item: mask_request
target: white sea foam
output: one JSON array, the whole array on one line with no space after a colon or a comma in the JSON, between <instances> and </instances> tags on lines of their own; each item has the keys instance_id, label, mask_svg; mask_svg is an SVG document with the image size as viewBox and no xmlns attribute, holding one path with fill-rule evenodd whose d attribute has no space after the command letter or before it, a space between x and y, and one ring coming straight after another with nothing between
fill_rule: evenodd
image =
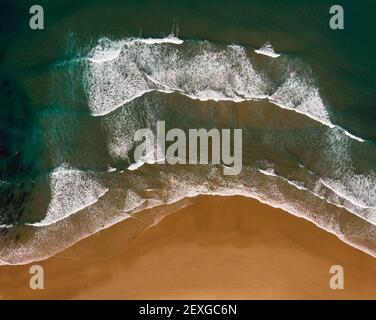
<instances>
[{"instance_id":1,"label":"white sea foam","mask_svg":"<svg viewBox=\"0 0 376 320\"><path fill-rule=\"evenodd\" d=\"M45 218L39 222L28 224L37 227L46 226L66 218L71 215L94 203L109 190L99 182L97 177L92 173L85 172L62 165L54 170L51 174L50 178L51 192L51 198Z\"/></svg>"},{"instance_id":2,"label":"white sea foam","mask_svg":"<svg viewBox=\"0 0 376 320\"><path fill-rule=\"evenodd\" d=\"M107 169L107 172L113 172L117 170L115 167L111 167L110 164Z\"/></svg>"},{"instance_id":3,"label":"white sea foam","mask_svg":"<svg viewBox=\"0 0 376 320\"><path fill-rule=\"evenodd\" d=\"M120 106L150 91L173 92L178 92L193 98L203 100L230 100L241 101L245 99L261 99L266 97L265 91L266 87L262 78L254 69L243 48L238 46L229 46L225 49L219 50L207 42L195 44L186 43L185 47L173 45L168 42L156 42L151 45L136 41L132 46L124 46L121 56L114 61L104 64L89 63L85 77L90 109L93 115L104 115L114 110Z\"/></svg>"},{"instance_id":4,"label":"white sea foam","mask_svg":"<svg viewBox=\"0 0 376 320\"><path fill-rule=\"evenodd\" d=\"M360 199L359 198L355 198L354 195L346 191L345 187L342 183L327 179L321 178L321 183L331 190L336 194L341 197L347 200L353 204L361 208L366 209L376 209L376 207L367 205ZM361 182L363 184L365 181L365 177L363 177L357 181ZM354 181L357 177L353 177ZM372 185L368 185L369 188ZM376 218L375 216L375 220L376 222Z\"/></svg>"},{"instance_id":5,"label":"white sea foam","mask_svg":"<svg viewBox=\"0 0 376 320\"><path fill-rule=\"evenodd\" d=\"M365 140L350 133L346 130L341 128L344 132L345 134L351 138L356 140L360 142L365 142Z\"/></svg>"},{"instance_id":6,"label":"white sea foam","mask_svg":"<svg viewBox=\"0 0 376 320\"><path fill-rule=\"evenodd\" d=\"M149 119L145 127L154 127L154 111L148 109L149 105L149 100L152 101L150 105L158 106L158 102L154 99L149 98L141 101L135 101L127 108L123 108L103 118L107 130L110 137L110 141L109 150L114 156L127 159L127 155L132 147L132 133L138 129L134 126L138 120L133 117L132 110L137 110L141 107ZM331 204L339 208L343 208L363 219L372 223L375 219L376 213L373 207L367 207L360 205L366 200L369 204L372 199L362 199L370 194L367 190L358 188L360 192L353 191L358 199L350 198L343 192L329 187L321 182L321 180L310 186L305 186L303 182L286 178L279 176L271 169L259 170L263 174L276 177L300 190L303 190L311 193L322 200ZM336 129L337 131L328 130L328 137L332 139L327 142L334 147L325 152L329 157L326 162L328 165L333 162L341 161L348 161L344 155L350 154L346 146L351 142L348 136L342 133ZM138 170L145 164L156 164L155 155L152 154L145 157L138 162L131 164L127 169L131 171ZM366 186L370 184L371 179L363 185ZM330 133L341 139L341 141L333 137ZM350 181L354 173L349 173ZM307 170L310 175L313 175L312 171ZM361 176L357 180L362 181ZM338 146L346 147L340 149ZM341 188L346 188L344 184Z\"/></svg>"},{"instance_id":7,"label":"white sea foam","mask_svg":"<svg viewBox=\"0 0 376 320\"><path fill-rule=\"evenodd\" d=\"M337 174L340 179L322 178L312 188L300 182L277 175L273 169L257 170L257 174L248 168L232 182L230 178L222 179L216 168L206 169L195 173L188 170L179 175L168 172L167 166L155 171L156 177L144 177L133 170L148 170L153 162L147 157L140 162L132 165L127 170L116 173L116 177L126 176L127 190L121 188L108 189L95 174L66 166L58 167L51 175L51 201L44 221L28 225L38 233L28 247L1 248L0 264L15 263L25 263L50 256L65 247L97 231L129 217L143 209L174 202L201 194L226 196L241 195L253 198L311 221L320 227L336 235L342 240L376 257L376 248L367 245L366 241L374 239L376 235L374 206L376 191L373 183L376 179L373 175L360 175L339 166ZM216 47L206 42L200 42L194 45L187 42L183 43L173 39L163 41L156 39L133 39L119 42L102 40L101 48L95 48L88 60L88 68L85 74L88 97L93 115L105 115L127 102L133 101L147 92L158 91L167 93L176 92L194 99L220 101L224 100L237 101L267 99L278 106L304 114L332 128L326 138L330 144L326 152L328 163L343 163L348 166L351 161L349 147L351 140L365 141L346 132L342 133L331 123L325 106L313 79L303 76L294 70L289 70L280 85L270 93L269 79L254 68L244 49L240 46ZM102 118L109 135L108 140L111 156L125 158L132 145L132 138L137 122L125 107L121 111ZM58 234L62 228L72 236L47 252L38 251L42 242L52 238L47 233ZM77 211L84 211L92 227L70 225L70 220ZM124 199L124 207L112 209L111 191L113 199ZM89 215L84 209L91 205ZM154 123L154 118L148 118L149 124ZM294 192L288 193L289 188L294 188ZM260 175L270 180L261 180ZM113 217L109 212L118 212ZM108 172L115 171L110 166Z\"/></svg>"},{"instance_id":8,"label":"white sea foam","mask_svg":"<svg viewBox=\"0 0 376 320\"><path fill-rule=\"evenodd\" d=\"M134 44L141 43L149 45L170 43L171 44L182 44L184 41L180 39L173 35L171 35L165 38L147 38L149 39L135 38L129 39L124 41L120 40L116 40L112 41L108 38L104 38L100 39L97 46L89 53L88 60L94 63L102 63L117 59L121 52L123 46L130 46Z\"/></svg>"},{"instance_id":9,"label":"white sea foam","mask_svg":"<svg viewBox=\"0 0 376 320\"><path fill-rule=\"evenodd\" d=\"M145 164L153 164L157 162L156 160L152 160L150 159L154 159L154 155L148 155L144 157L143 157L137 162L131 164L127 169L127 170L132 171L136 170L140 168Z\"/></svg>"},{"instance_id":10,"label":"white sea foam","mask_svg":"<svg viewBox=\"0 0 376 320\"><path fill-rule=\"evenodd\" d=\"M303 190L326 202L335 206L339 208L342 208L362 219L376 226L376 208L371 206L367 206L361 203L361 200L354 198L354 196L343 191L344 187L342 184L320 178L317 182L312 190L306 187L300 182L290 180L285 177L276 174L273 169L270 168L266 170L258 169L259 172L265 175L275 177L291 185L300 190ZM323 188L324 186L334 193L328 194ZM327 180L326 182L323 180Z\"/></svg>"},{"instance_id":11,"label":"white sea foam","mask_svg":"<svg viewBox=\"0 0 376 320\"><path fill-rule=\"evenodd\" d=\"M328 140L333 139L333 148L327 151L328 156L335 159L328 158L328 163L337 162L341 164L349 153L346 146L342 153L340 148L345 146L352 140L361 141L330 122L328 113L314 81L311 77L303 77L301 70L294 70L284 74L284 80L274 92L268 96L264 95L268 81L256 72L242 47L232 45L224 49L215 48L211 44L205 43L197 49L197 53L190 57L183 56L177 48L167 48L162 52L170 58L166 63L160 55L160 48L152 46L145 51L143 47L138 49L141 56L150 56L148 63L143 65L144 79L157 89L143 91L178 92L193 99L206 100L221 100L242 101L247 100L246 96L252 93L254 97L267 99L282 108L292 110L305 115L333 129L328 131ZM323 200L340 208L345 208L356 215L370 222L374 221L376 215L372 207L361 208L362 199L367 192L357 194L356 198L351 199L343 192L331 188L332 193L328 193L328 185L323 188L321 184L317 184L318 190L306 188L301 182L284 179L284 181L300 190L308 191ZM108 119L104 117L110 138L109 149L114 156L126 159L131 146L132 137L128 128L138 121L126 112L127 108L122 108L120 112L116 113L116 117L122 115L121 119L114 119L111 114ZM127 170L132 171L139 169L146 163L151 164L155 162L154 157L146 158L139 162L130 165ZM107 90L105 84L105 89L98 96L94 96L100 107L107 108L99 101L106 98ZM114 65L104 74L110 74L113 68L119 68L124 64ZM207 73L203 75L198 70L205 70L205 65L209 65ZM140 108L145 108L146 99L140 102ZM147 127L151 127L155 124L150 118ZM155 55L163 62L158 66ZM227 66L235 59L238 64ZM264 174L274 175L272 171L265 171ZM148 115L153 114L153 110L145 111ZM122 94L119 87L113 90ZM342 141L337 141L337 136L341 137ZM166 68L164 65L170 63L170 67ZM185 64L181 65L180 60L184 60ZM349 173L350 180L354 174ZM244 82L245 77L250 81ZM182 79L181 83L177 80Z\"/></svg>"},{"instance_id":12,"label":"white sea foam","mask_svg":"<svg viewBox=\"0 0 376 320\"><path fill-rule=\"evenodd\" d=\"M101 63L110 61L115 59L118 57L119 57L121 51L121 47L119 48L112 48L108 50L99 50L98 48L93 56L88 58L91 62L97 63Z\"/></svg>"},{"instance_id":13,"label":"white sea foam","mask_svg":"<svg viewBox=\"0 0 376 320\"><path fill-rule=\"evenodd\" d=\"M269 176L273 176L277 177L277 176L273 170L271 169L266 170L260 169L258 169L258 171L264 174Z\"/></svg>"},{"instance_id":14,"label":"white sea foam","mask_svg":"<svg viewBox=\"0 0 376 320\"><path fill-rule=\"evenodd\" d=\"M13 227L13 224L1 224L0 227L1 228L9 229Z\"/></svg>"},{"instance_id":15,"label":"white sea foam","mask_svg":"<svg viewBox=\"0 0 376 320\"><path fill-rule=\"evenodd\" d=\"M314 86L311 79L305 79L298 76L295 72L291 72L286 81L269 97L270 101L281 107L293 110L306 115L328 126L333 126L330 121L328 113L320 95L318 88Z\"/></svg>"},{"instance_id":16,"label":"white sea foam","mask_svg":"<svg viewBox=\"0 0 376 320\"><path fill-rule=\"evenodd\" d=\"M297 67L292 63L289 67L289 61L285 59L281 62L286 73L279 76L286 78L279 87L273 89L270 85L271 81L266 75L256 70L243 47L236 45L230 45L223 48L213 45L206 41L187 41L183 44L182 40L171 37L161 39L127 39L120 41L112 41L106 38L100 40L89 56L86 70L84 76L89 105L93 116L103 116L151 91L157 91L165 93L171 93L175 92L202 101L230 101L237 102L266 99L277 106L303 114L331 128L336 127L331 121L326 107L320 95L319 90L310 74L302 75L293 68ZM110 52L106 56L106 63L93 63L92 59L103 60L103 52ZM351 134L347 131L341 128L350 138L363 142L364 140ZM108 59L116 54L120 49L121 53L114 59Z\"/></svg>"},{"instance_id":17,"label":"white sea foam","mask_svg":"<svg viewBox=\"0 0 376 320\"><path fill-rule=\"evenodd\" d=\"M106 128L109 138L109 149L111 154L117 158L128 159L128 153L131 149L133 145L133 133L141 127L136 127L140 120L133 115L138 113L133 110L143 110L143 121L148 121L141 126L144 127L153 128L157 119L155 117L155 110L164 98L157 95L152 95L140 100L136 100L129 104L128 107L122 108L102 118ZM352 192L347 183L354 177L354 173L349 171L347 174L348 178L342 181L342 188L348 190L349 196L342 192L338 192L331 187L332 192L328 192L329 188L321 183L312 184L311 186L306 186L300 181L288 179L284 178L284 181L300 190L305 190L310 192L321 199L340 208L345 208L350 212L370 222L375 221L376 213L372 206L362 207L363 200L368 202L366 203L376 202L376 197L367 199L365 198L370 197L370 192L365 188L372 183L372 178L367 178L363 188L355 188ZM352 152L348 149L351 142L355 144L357 143L337 127L330 127L334 130L325 130L327 134L322 137L322 142L328 145L323 153L328 157L324 162L328 165L333 165L337 168L340 168L340 173L345 171L339 164L346 162L345 166L351 166L348 162L352 160L348 157ZM127 170L132 171L140 169L145 163L152 164L156 162L155 155L148 155L136 163L131 164ZM287 86L282 85L282 90L278 92L280 99L287 99L288 93ZM330 170L326 173L321 173L328 179L333 179L335 175L331 176L330 174L335 174L335 170ZM305 92L304 88L310 85L305 82L303 82L297 92ZM274 171L270 170L259 171L266 175L276 176ZM315 100L315 94L312 98L304 96L305 101ZM296 75L290 75L285 82L290 82ZM350 194L357 195L353 199L349 198ZM307 170L309 174L314 175L313 171ZM362 181L362 177L356 180ZM368 147L364 144L362 148Z\"/></svg>"},{"instance_id":18,"label":"white sea foam","mask_svg":"<svg viewBox=\"0 0 376 320\"><path fill-rule=\"evenodd\" d=\"M376 234L376 227L361 222L341 209L325 208L325 202L319 202L315 196L305 197L297 196L295 189L291 191L284 185L284 181L272 169L262 170L245 169L244 174L239 177L223 178L219 172L220 168L210 167L196 167L190 170L171 173L166 166L162 166L162 170L158 175L164 186L164 192L151 184L154 179L135 175L128 176L127 180L135 183L142 192L142 196L137 192L130 190L124 190L124 209L114 216L110 215L112 204L111 196L98 207L86 212L87 221L83 220L81 225L69 224L70 216L44 228L36 228L34 239L27 247L14 243L15 247L9 246L0 249L1 259L0 264L24 264L38 259L44 259L87 236L94 232L91 228L82 230L83 226L90 225L95 226L96 231L106 228L126 218L133 217L135 213L145 209L176 202L186 198L194 197L201 194L227 196L239 195L254 198L264 203L284 210L296 216L305 218L325 230L334 234L343 241L376 257L376 248L367 242L373 240ZM47 250L41 250L53 236L59 234L61 227L68 233L63 244L54 243L54 247ZM151 224L157 224L167 213L163 210L164 214L155 217ZM340 219L343 215L348 215L345 220ZM297 192L305 193L304 189ZM117 193L116 198L121 195Z\"/></svg>"}]
</instances>

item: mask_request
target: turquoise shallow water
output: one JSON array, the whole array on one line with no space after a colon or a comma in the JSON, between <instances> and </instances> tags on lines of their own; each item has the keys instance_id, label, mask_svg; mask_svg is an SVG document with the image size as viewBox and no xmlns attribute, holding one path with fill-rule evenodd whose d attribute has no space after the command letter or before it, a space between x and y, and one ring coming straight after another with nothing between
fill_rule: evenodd
<instances>
[{"instance_id":1,"label":"turquoise shallow water","mask_svg":"<svg viewBox=\"0 0 376 320\"><path fill-rule=\"evenodd\" d=\"M243 195L256 198L310 220L349 243L373 255L376 251L376 172L375 43L374 3L342 1L345 12L345 30L330 30L329 23L331 1L206 1L184 1L172 3L165 1L56 1L39 1L45 12L45 30L31 31L28 26L30 1L7 1L2 13L0 41L0 92L1 96L0 143L0 219L1 231L0 258L6 263L20 263L48 256L90 234L123 219L143 208L168 203L199 194ZM135 147L133 135L138 128L154 128L157 120L165 120L167 128L236 128L243 128L243 170L239 176L223 177L221 166L196 166L144 165L133 171L127 170L134 160L132 154ZM281 56L274 59L254 52L268 41ZM168 37L173 30L180 39Z\"/></svg>"}]
</instances>

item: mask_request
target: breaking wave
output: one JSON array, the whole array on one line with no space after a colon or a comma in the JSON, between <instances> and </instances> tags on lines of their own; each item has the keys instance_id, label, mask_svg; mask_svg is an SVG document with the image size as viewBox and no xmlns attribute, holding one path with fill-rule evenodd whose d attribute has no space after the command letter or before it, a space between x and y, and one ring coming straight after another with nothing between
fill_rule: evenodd
<instances>
[{"instance_id":1,"label":"breaking wave","mask_svg":"<svg viewBox=\"0 0 376 320\"><path fill-rule=\"evenodd\" d=\"M185 204L184 200L199 195L242 196L251 197L305 219L334 234L347 243L376 257L376 173L373 165L376 161L376 148L331 122L328 105L321 96L318 84L311 69L301 59L283 54L271 58L271 52L277 55L269 44L265 46L261 55L240 45L220 45L205 41L181 40L174 36L159 39L141 39L135 38L120 40L100 39L83 59L75 59L73 65L65 64L52 72L64 75L63 80L54 84L62 94L58 103L72 103L76 109L83 104L90 110L90 115L64 112L72 117L59 123L46 134L60 134L52 145L59 150L71 143L70 136L75 134L87 144L80 144L72 154L65 151L49 157L55 160L54 170L39 184L47 186L49 196L43 217L15 226L1 226L9 229L10 235L21 233L28 235L19 241L0 240L0 264L20 264L49 257L85 237L125 219L136 218L139 211L168 204ZM130 155L135 146L133 136L135 131L142 128L153 128L156 121L167 119L170 126L184 129L200 127L242 127L245 133L243 144L244 154L242 173L237 176L223 176L221 166L157 165L146 159L141 163L135 163ZM36 210L45 199L38 192L29 208ZM156 223L170 211L166 210L151 218L146 227ZM95 157L99 153L100 164L90 170L87 163ZM68 123L80 130L64 130Z\"/></svg>"},{"instance_id":2,"label":"breaking wave","mask_svg":"<svg viewBox=\"0 0 376 320\"><path fill-rule=\"evenodd\" d=\"M211 44L207 41L183 41L173 37L162 39L129 39L121 41L112 41L107 38L100 39L89 55L88 59L89 63L85 78L89 106L93 116L99 116L104 115L139 97L148 92L155 91L166 93L176 92L201 101L232 101L236 102L265 99L283 108L290 109L308 116L317 121L330 127L336 127L330 120L327 108L321 98L310 68L297 59L286 56L278 60L272 71L261 65L261 70L256 70L251 58L243 46L236 45L220 46ZM341 128L350 137L361 142L365 141ZM273 52L271 45L267 44L262 52Z\"/></svg>"}]
</instances>

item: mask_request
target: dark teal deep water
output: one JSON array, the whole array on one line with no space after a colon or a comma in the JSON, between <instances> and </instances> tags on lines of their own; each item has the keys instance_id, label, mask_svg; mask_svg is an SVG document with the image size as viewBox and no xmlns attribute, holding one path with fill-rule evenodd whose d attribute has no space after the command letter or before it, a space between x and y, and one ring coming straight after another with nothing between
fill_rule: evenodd
<instances>
[{"instance_id":1,"label":"dark teal deep water","mask_svg":"<svg viewBox=\"0 0 376 320\"><path fill-rule=\"evenodd\" d=\"M256 197L313 220L329 231L341 236L348 242L372 254L376 252L376 102L376 38L375 3L371 1L241 1L151 1L41 0L45 15L45 30L29 29L29 9L33 1L2 1L0 28L0 220L2 239L0 259L11 262L20 262L49 255L120 218L105 212L125 212L146 199L164 203L195 193L236 193ZM94 116L91 101L95 87L100 91L115 80L109 76L114 67L100 71L92 81L96 66L86 60L102 36L117 40L132 38L164 38L172 32L174 23L179 29L179 37L186 42L179 47L167 43L152 50L142 46L128 55L143 75L156 75L177 55L184 60L180 67L188 65L203 52L213 56L221 51L225 57L219 64L227 64L237 72L245 69L240 54L232 56L230 45L240 45L257 73L268 80L267 94L271 94L284 84L291 71L311 85L302 89L290 88L289 101L296 105L306 98L306 91L317 88L333 129L303 114L287 110L265 101L220 102L195 100L177 93L169 94L151 92L102 116ZM125 154L133 148L131 139L134 131L145 126L152 127L156 120L166 120L170 128L243 128L243 174L233 179L215 179L205 169L145 166L135 171L126 171L133 159ZM329 7L334 4L342 4L345 12L345 30L330 30L329 25ZM188 95L198 94L203 87L221 90L208 79L193 88L187 77L181 85ZM268 40L282 56L276 60L254 54L254 49L260 48ZM49 237L55 239L62 230L69 236L46 251L43 245ZM29 247L33 239L40 239L40 247L31 246L30 253L17 256L12 250ZM199 78L201 73L210 73L203 63L202 72L192 69L180 76ZM88 215L86 222L72 227L75 222L72 213ZM129 75L127 60L119 68ZM270 173L259 178L252 170ZM53 223L64 218L68 224ZM350 137L345 132L360 138L363 142ZM180 180L180 189L173 184ZM110 173L109 166L117 169ZM178 188L180 193L169 192ZM134 81L130 75L127 83Z\"/></svg>"}]
</instances>

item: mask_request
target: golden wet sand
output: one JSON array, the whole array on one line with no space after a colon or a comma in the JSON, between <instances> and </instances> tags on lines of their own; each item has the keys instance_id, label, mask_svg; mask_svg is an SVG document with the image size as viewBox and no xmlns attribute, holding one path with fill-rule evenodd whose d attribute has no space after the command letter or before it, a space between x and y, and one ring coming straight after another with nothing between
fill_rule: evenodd
<instances>
[{"instance_id":1,"label":"golden wet sand","mask_svg":"<svg viewBox=\"0 0 376 320\"><path fill-rule=\"evenodd\" d=\"M376 298L376 259L346 244L307 221L254 200L238 196L230 197L200 196L192 200L193 204L169 215L156 225L142 232L131 242L122 242L124 234L141 227L142 219L129 219L88 238L44 261L33 263L43 266L45 274L45 290L33 290L29 289L30 265L0 267L0 296L4 299L217 299L323 299ZM344 290L332 290L329 286L330 275L329 270L332 265L341 265L344 269ZM144 215L151 214L149 209Z\"/></svg>"}]
</instances>

